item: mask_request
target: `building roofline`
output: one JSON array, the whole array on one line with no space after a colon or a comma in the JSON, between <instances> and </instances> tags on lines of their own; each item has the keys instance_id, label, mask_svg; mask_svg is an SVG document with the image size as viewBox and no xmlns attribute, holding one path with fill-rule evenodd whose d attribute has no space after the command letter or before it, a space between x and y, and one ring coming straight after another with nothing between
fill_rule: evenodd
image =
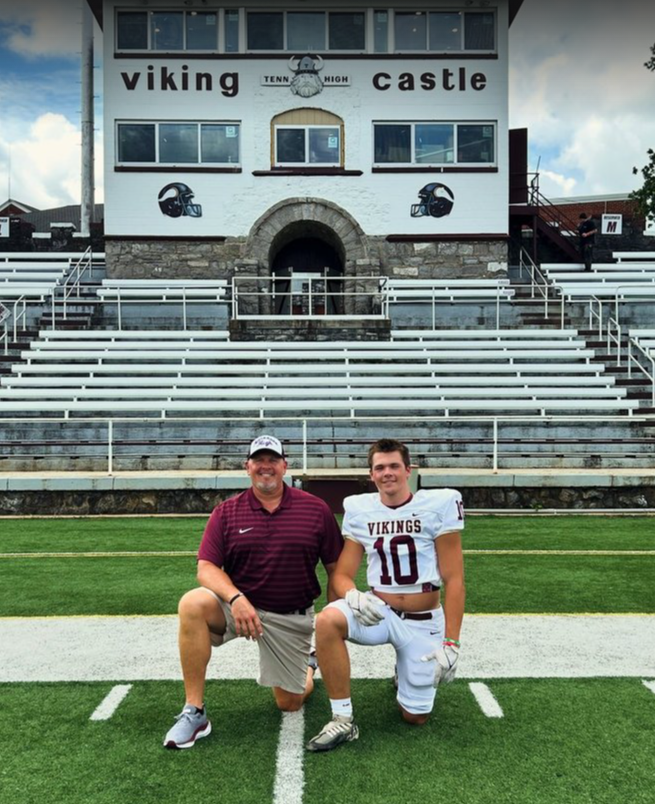
<instances>
[{"instance_id":1,"label":"building roofline","mask_svg":"<svg viewBox=\"0 0 655 804\"><path fill-rule=\"evenodd\" d=\"M88 3L102 31L103 25L103 0L88 0Z\"/></svg>"},{"instance_id":2,"label":"building roofline","mask_svg":"<svg viewBox=\"0 0 655 804\"><path fill-rule=\"evenodd\" d=\"M509 25L511 26L521 7L524 1L525 0L509 0Z\"/></svg>"},{"instance_id":3,"label":"building roofline","mask_svg":"<svg viewBox=\"0 0 655 804\"><path fill-rule=\"evenodd\" d=\"M555 205L580 204L589 204L616 201L628 201L632 200L629 193L601 194L581 196L574 196L555 198L549 198L550 202Z\"/></svg>"}]
</instances>

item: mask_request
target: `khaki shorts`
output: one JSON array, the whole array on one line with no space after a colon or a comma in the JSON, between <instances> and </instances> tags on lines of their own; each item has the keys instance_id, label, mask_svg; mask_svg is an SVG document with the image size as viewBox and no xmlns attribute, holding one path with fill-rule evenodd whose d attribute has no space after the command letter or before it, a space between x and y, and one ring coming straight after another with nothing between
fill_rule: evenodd
<instances>
[{"instance_id":1,"label":"khaki shorts","mask_svg":"<svg viewBox=\"0 0 655 804\"><path fill-rule=\"evenodd\" d=\"M256 609L263 626L264 633L257 641L259 651L260 667L258 684L268 687L278 687L290 693L301 694L305 691L308 664L314 625L314 610L313 606L306 610L305 614L279 614L260 609ZM218 601L226 620L226 630L224 636L211 632L212 647L219 647L237 637L234 619L229 605L207 588L200 587Z\"/></svg>"}]
</instances>

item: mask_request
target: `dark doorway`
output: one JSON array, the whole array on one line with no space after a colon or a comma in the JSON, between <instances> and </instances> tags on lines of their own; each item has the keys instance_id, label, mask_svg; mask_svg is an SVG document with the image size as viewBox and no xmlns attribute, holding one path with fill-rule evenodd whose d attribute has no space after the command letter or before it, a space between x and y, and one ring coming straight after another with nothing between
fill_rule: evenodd
<instances>
[{"instance_id":1,"label":"dark doorway","mask_svg":"<svg viewBox=\"0 0 655 804\"><path fill-rule=\"evenodd\" d=\"M320 238L312 237L300 237L285 244L275 256L271 268L273 278L274 308L275 314L286 315L330 315L339 314L343 308L342 298L343 283L339 278L343 276L343 266L341 257L331 245Z\"/></svg>"}]
</instances>

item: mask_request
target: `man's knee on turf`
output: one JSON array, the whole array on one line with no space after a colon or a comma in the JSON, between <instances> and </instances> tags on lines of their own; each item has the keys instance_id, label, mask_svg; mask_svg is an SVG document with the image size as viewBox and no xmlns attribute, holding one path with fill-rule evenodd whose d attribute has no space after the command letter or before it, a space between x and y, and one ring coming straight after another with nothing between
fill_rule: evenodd
<instances>
[{"instance_id":1,"label":"man's knee on turf","mask_svg":"<svg viewBox=\"0 0 655 804\"><path fill-rule=\"evenodd\" d=\"M197 588L189 591L183 595L178 604L178 614L181 621L189 621L199 619L203 619L208 622L216 617L221 607L214 597L201 589Z\"/></svg>"},{"instance_id":2,"label":"man's knee on turf","mask_svg":"<svg viewBox=\"0 0 655 804\"><path fill-rule=\"evenodd\" d=\"M294 712L300 710L304 702L305 694L297 694L289 692L280 688L273 688L274 695L277 706L280 711L287 712Z\"/></svg>"},{"instance_id":3,"label":"man's knee on turf","mask_svg":"<svg viewBox=\"0 0 655 804\"><path fill-rule=\"evenodd\" d=\"M407 711L400 705L400 709L402 717L406 722L412 725L420 726L426 724L430 717L430 713L426 713L422 714L411 713Z\"/></svg>"}]
</instances>

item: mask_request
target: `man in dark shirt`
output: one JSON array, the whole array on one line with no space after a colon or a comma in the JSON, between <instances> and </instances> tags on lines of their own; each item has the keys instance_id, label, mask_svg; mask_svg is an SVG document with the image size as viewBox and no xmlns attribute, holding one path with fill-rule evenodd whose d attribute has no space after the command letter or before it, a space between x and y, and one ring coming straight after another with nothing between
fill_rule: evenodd
<instances>
[{"instance_id":1,"label":"man in dark shirt","mask_svg":"<svg viewBox=\"0 0 655 804\"><path fill-rule=\"evenodd\" d=\"M164 739L166 748L191 748L197 739L210 735L211 726L204 708L205 677L212 646L219 646L236 637L256 640L260 650L260 685L272 687L277 707L283 711L298 711L313 688L313 667L309 666L314 613L313 602L321 592L315 569L320 559L328 574L328 584L343 545L340 531L327 505L315 496L286 485L283 478L288 466L282 445L274 436L263 435L252 441L245 466L252 483L251 488L225 501L215 508L207 524L198 554L198 579L201 586L185 594L179 604L179 646L187 703Z\"/></svg>"},{"instance_id":2,"label":"man in dark shirt","mask_svg":"<svg viewBox=\"0 0 655 804\"><path fill-rule=\"evenodd\" d=\"M593 249L595 242L595 237L597 230L593 218L589 217L584 213L580 213L580 223L578 227L578 231L580 239L580 251L585 268L585 271L590 271L593 258Z\"/></svg>"}]
</instances>

